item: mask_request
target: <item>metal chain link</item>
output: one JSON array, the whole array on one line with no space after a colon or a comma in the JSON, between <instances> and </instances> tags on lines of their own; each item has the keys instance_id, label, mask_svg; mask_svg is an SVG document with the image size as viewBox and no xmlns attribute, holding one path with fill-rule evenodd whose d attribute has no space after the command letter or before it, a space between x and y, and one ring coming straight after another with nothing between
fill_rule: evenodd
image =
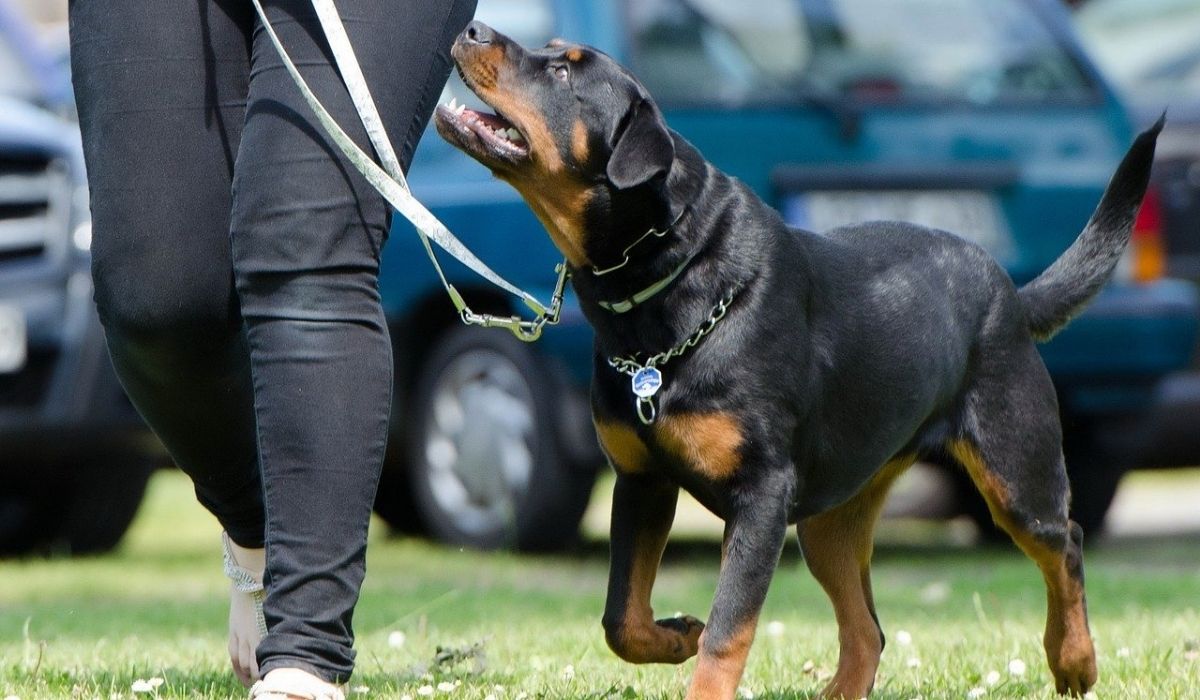
<instances>
[{"instance_id":1,"label":"metal chain link","mask_svg":"<svg viewBox=\"0 0 1200 700\"><path fill-rule=\"evenodd\" d=\"M678 344L667 350L653 355L644 362L640 362L636 359L637 355L626 357L608 357L607 362L615 369L630 376L634 375L644 367L658 367L664 365L673 358L679 357L698 344L703 337L712 332L718 322L724 318L739 288L734 288L715 305L709 317L690 335Z\"/></svg>"}]
</instances>

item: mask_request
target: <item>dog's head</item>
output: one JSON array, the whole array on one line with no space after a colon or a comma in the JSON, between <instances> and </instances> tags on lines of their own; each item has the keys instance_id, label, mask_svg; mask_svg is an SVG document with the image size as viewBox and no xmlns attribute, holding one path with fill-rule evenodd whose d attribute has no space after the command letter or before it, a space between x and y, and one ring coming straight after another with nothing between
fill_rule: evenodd
<instances>
[{"instance_id":1,"label":"dog's head","mask_svg":"<svg viewBox=\"0 0 1200 700\"><path fill-rule=\"evenodd\" d=\"M642 85L610 57L596 49L555 39L542 49L528 50L476 20L459 35L451 51L465 84L497 113L487 114L462 107L439 105L434 122L442 137L476 159L520 192L571 264L580 267L590 264L589 251L597 250L593 222L628 216L617 212L636 199L643 208L647 202L662 201L661 188L675 157L673 141L659 111Z\"/></svg>"}]
</instances>

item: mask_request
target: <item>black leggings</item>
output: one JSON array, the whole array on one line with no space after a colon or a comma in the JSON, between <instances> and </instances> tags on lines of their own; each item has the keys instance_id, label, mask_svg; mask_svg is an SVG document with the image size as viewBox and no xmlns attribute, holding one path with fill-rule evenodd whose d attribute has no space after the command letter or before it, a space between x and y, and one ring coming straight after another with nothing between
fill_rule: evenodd
<instances>
[{"instance_id":1,"label":"black leggings","mask_svg":"<svg viewBox=\"0 0 1200 700\"><path fill-rule=\"evenodd\" d=\"M391 210L342 157L320 129L259 24L250 0L70 0L72 64L91 193L96 298L114 365L135 405L194 483L198 498L243 547L267 546L267 636L257 650L261 673L280 667L301 667L331 681L343 681L353 672L352 614L363 578L367 527L385 447L392 388L391 347L378 293L378 264ZM338 3L365 74L406 168L451 67L447 48L474 12L475 0L357 0ZM315 92L360 146L370 148L307 0L264 0L270 19Z\"/></svg>"}]
</instances>

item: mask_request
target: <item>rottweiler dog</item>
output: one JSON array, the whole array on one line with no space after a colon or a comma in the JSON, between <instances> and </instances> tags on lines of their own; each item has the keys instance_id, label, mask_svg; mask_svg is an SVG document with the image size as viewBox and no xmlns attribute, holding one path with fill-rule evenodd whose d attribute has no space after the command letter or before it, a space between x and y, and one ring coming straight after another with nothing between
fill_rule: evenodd
<instances>
[{"instance_id":1,"label":"rottweiler dog","mask_svg":"<svg viewBox=\"0 0 1200 700\"><path fill-rule=\"evenodd\" d=\"M626 661L678 663L698 654L687 698L734 698L789 523L796 523L805 563L831 599L839 627L839 667L821 697L862 698L871 691L884 642L873 600L869 571L874 527L890 485L916 459L964 468L986 500L995 521L1041 569L1049 598L1043 646L1059 693L1082 694L1094 685L1098 672L1086 614L1080 528L1068 519L1069 496L1055 390L1034 344L1061 329L1104 286L1123 252L1144 193L1160 123L1136 139L1079 239L1049 268L1019 290L985 250L949 233L900 222L872 222L817 234L791 228L746 186L716 169L667 125L651 97L635 77L598 49L557 40L530 51L478 21L459 35L451 51L463 80L496 114L443 105L434 116L439 133L519 191L565 256L582 309L595 331L592 410L599 441L617 474L611 521L611 567L603 625L609 647ZM649 599L682 486L725 522L719 579L707 626L691 616L655 620Z\"/></svg>"}]
</instances>

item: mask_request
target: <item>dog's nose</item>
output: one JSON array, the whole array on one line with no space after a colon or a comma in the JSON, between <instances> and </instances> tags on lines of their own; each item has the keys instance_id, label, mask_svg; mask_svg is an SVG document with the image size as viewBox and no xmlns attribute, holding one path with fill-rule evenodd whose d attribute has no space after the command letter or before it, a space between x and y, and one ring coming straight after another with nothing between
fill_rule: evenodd
<instances>
[{"instance_id":1,"label":"dog's nose","mask_svg":"<svg viewBox=\"0 0 1200 700\"><path fill-rule=\"evenodd\" d=\"M492 42L495 36L494 30L481 21L476 20L469 23L462 33L461 37L464 43L472 43L484 45Z\"/></svg>"}]
</instances>

